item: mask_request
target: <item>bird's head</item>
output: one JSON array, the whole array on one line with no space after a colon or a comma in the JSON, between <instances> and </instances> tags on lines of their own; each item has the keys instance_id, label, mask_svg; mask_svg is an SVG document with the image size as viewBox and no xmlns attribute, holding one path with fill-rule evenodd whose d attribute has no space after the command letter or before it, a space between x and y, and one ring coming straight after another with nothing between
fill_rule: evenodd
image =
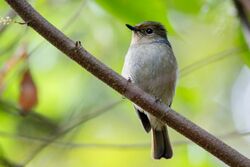
<instances>
[{"instance_id":1,"label":"bird's head","mask_svg":"<svg viewBox=\"0 0 250 167\"><path fill-rule=\"evenodd\" d=\"M158 22L148 21L144 22L143 22L134 26L127 24L126 25L133 33L132 43L143 43L150 42L161 39L167 39L167 35L166 30L162 24Z\"/></svg>"}]
</instances>

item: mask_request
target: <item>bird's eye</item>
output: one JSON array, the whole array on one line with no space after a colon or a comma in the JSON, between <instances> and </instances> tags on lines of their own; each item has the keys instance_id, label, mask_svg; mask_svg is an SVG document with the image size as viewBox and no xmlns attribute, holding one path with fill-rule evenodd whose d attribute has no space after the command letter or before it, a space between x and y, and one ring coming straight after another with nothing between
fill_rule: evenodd
<instances>
[{"instance_id":1,"label":"bird's eye","mask_svg":"<svg viewBox=\"0 0 250 167\"><path fill-rule=\"evenodd\" d=\"M152 34L153 32L154 31L150 28L147 28L146 31L147 34Z\"/></svg>"}]
</instances>

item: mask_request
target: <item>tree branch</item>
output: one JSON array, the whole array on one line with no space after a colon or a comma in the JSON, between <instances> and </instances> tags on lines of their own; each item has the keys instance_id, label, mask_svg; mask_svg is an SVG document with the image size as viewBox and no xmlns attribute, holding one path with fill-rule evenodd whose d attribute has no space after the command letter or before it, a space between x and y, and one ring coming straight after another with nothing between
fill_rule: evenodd
<instances>
[{"instance_id":1,"label":"tree branch","mask_svg":"<svg viewBox=\"0 0 250 167\"><path fill-rule=\"evenodd\" d=\"M250 3L247 1L243 1L237 0L233 0L233 2L237 11L239 19L240 19L242 26L244 37L246 41L248 48L250 48L250 23L248 19L248 17L246 11L244 7L244 3Z\"/></svg>"},{"instance_id":2,"label":"tree branch","mask_svg":"<svg viewBox=\"0 0 250 167\"><path fill-rule=\"evenodd\" d=\"M227 164L231 166L245 166L245 167L250 165L250 160L229 146L179 114L165 105L161 103L155 103L155 99L151 96L140 89L106 66L94 57L88 52L83 48L78 45L62 33L46 20L37 12L24 0L5 0L24 20L30 26L42 36L48 40L52 44L64 53L70 58L76 62L98 78L104 82L115 90L129 99L133 102L161 120L177 131L196 143L215 156L220 159Z\"/></svg>"}]
</instances>

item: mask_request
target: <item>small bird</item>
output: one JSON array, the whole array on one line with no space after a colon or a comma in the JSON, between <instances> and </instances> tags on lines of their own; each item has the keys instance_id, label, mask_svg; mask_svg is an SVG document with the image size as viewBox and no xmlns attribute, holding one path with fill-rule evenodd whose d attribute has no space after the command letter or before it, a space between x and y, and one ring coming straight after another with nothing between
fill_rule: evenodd
<instances>
[{"instance_id":1,"label":"small bird","mask_svg":"<svg viewBox=\"0 0 250 167\"><path fill-rule=\"evenodd\" d=\"M134 26L127 24L126 25L132 32L132 38L130 46L126 55L124 64L122 72L122 76L136 85L146 92L150 94L156 98L156 102L160 101L164 103L170 107L172 103L173 97L175 93L175 88L177 76L177 63L171 46L167 38L166 30L163 25L157 22L147 21ZM166 125L161 121L138 106L134 104L134 107L137 113L146 132L150 132L152 128L152 155L154 159L159 159L163 158L170 159L173 154L171 146L169 139Z\"/></svg>"}]
</instances>

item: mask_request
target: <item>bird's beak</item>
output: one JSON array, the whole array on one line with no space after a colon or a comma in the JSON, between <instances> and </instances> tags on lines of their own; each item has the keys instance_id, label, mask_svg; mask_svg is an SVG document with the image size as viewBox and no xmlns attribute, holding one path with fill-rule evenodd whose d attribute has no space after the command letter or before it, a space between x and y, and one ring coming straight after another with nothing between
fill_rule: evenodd
<instances>
[{"instance_id":1,"label":"bird's beak","mask_svg":"<svg viewBox=\"0 0 250 167\"><path fill-rule=\"evenodd\" d=\"M132 31L137 31L139 30L135 27L128 24L125 25Z\"/></svg>"}]
</instances>

